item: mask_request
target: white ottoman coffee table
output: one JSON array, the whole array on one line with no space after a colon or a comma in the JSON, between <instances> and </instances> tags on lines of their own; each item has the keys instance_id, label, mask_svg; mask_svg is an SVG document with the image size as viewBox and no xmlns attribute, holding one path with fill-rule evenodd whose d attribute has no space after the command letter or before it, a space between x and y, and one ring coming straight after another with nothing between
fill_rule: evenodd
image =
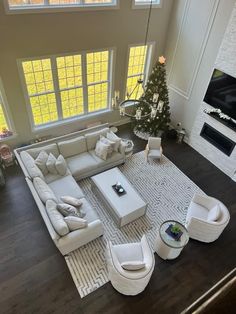
<instances>
[{"instance_id":1,"label":"white ottoman coffee table","mask_svg":"<svg viewBox=\"0 0 236 314\"><path fill-rule=\"evenodd\" d=\"M92 177L92 189L94 192L102 201L118 226L121 227L131 222L145 214L147 205L143 200L138 193L127 179L118 168L114 168L107 171L101 173ZM120 182L126 193L122 195L118 195L114 190L112 186L118 182Z\"/></svg>"}]
</instances>

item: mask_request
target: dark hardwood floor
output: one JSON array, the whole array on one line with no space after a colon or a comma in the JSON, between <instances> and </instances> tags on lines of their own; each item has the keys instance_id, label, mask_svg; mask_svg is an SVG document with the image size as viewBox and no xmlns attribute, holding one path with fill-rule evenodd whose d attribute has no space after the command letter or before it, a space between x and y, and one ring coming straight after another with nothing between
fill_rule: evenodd
<instances>
[{"instance_id":1,"label":"dark hardwood floor","mask_svg":"<svg viewBox=\"0 0 236 314\"><path fill-rule=\"evenodd\" d=\"M205 192L222 200L228 207L231 214L231 221L219 239L210 245L191 240L178 258L172 261L163 261L155 254L156 266L149 285L143 293L135 297L126 297L115 291L109 283L81 300L73 282L63 257L54 245L50 237L35 203L25 182L24 177L19 168L13 167L7 169L7 183L5 188L0 190L0 313L15 313L19 314L30 313L78 313L82 314L103 313L167 313L175 314L179 313L193 302L236 266L236 184L213 165L186 144L181 145L171 141L163 142L164 154ZM135 152L144 149L146 142L135 137L131 131L128 125L120 127L119 134L123 137L131 137L135 143ZM235 306L232 301L232 306L227 306L227 314L235 313ZM235 299L236 291L230 295ZM220 314L224 313L222 306Z\"/></svg>"}]
</instances>

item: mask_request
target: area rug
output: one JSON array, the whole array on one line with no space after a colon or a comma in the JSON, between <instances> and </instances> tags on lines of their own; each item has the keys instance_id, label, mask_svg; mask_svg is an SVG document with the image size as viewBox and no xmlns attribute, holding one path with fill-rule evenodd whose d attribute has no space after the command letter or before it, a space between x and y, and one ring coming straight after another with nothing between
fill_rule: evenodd
<instances>
[{"instance_id":1,"label":"area rug","mask_svg":"<svg viewBox=\"0 0 236 314\"><path fill-rule=\"evenodd\" d=\"M69 269L76 286L81 297L84 297L109 281L105 260L105 253L106 243L108 239L114 244L116 244L139 241L145 233L153 249L154 241L160 224L166 220L171 219L184 223L188 206L195 192L200 190L194 183L173 164L170 160L163 156L162 162L154 161L146 162L143 151L134 155L123 165L119 167L120 169L148 204L146 215L119 229L101 202L91 191L91 179L84 179L79 183L85 195L97 212L100 218L103 223L105 232L103 236L74 251L65 257Z\"/></svg>"}]
</instances>

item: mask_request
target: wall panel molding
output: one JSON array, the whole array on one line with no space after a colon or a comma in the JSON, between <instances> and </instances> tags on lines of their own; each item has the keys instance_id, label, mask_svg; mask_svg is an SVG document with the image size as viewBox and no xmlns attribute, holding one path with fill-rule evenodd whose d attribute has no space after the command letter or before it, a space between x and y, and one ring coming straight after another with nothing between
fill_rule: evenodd
<instances>
[{"instance_id":1,"label":"wall panel molding","mask_svg":"<svg viewBox=\"0 0 236 314\"><path fill-rule=\"evenodd\" d=\"M198 47L200 47L193 59L192 65L192 69L184 68L183 60L183 55L180 53L187 50L185 45L187 44L186 36L185 31L189 31L188 24L190 18L191 20L192 7L190 6L196 4L196 1L192 0L186 0L184 6L179 32L176 40L175 47L170 70L168 78L168 82L169 88L180 95L186 99L190 98L194 85L200 66L205 50L208 40L209 36L216 14L217 10L220 0L208 0L208 6L209 4L207 15L203 16L202 25L206 25L202 30L202 35L199 31L200 37L198 38ZM178 86L177 81L175 78L180 70L180 65L182 65L183 73L182 71L182 76L185 79L184 86ZM193 20L190 21L195 29L196 24L192 23ZM201 23L200 19L198 23Z\"/></svg>"}]
</instances>

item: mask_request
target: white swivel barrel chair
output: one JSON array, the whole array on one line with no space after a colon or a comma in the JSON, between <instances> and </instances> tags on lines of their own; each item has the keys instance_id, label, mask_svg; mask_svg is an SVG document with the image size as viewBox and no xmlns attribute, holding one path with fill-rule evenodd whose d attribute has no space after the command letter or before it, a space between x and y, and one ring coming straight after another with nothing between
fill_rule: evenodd
<instances>
[{"instance_id":1,"label":"white swivel barrel chair","mask_svg":"<svg viewBox=\"0 0 236 314\"><path fill-rule=\"evenodd\" d=\"M147 162L149 158L157 159L161 160L162 156L162 152L163 152L161 144L161 138L157 137L149 137L148 139L148 143L145 150L146 152L146 154Z\"/></svg>"},{"instance_id":2,"label":"white swivel barrel chair","mask_svg":"<svg viewBox=\"0 0 236 314\"><path fill-rule=\"evenodd\" d=\"M114 245L109 241L107 245L107 263L109 278L114 288L119 292L125 295L136 295L140 293L144 290L148 283L151 277L155 265L155 261L154 254L151 249L148 243L146 236L144 235L142 238L140 243L132 243L126 244Z\"/></svg>"},{"instance_id":3,"label":"white swivel barrel chair","mask_svg":"<svg viewBox=\"0 0 236 314\"><path fill-rule=\"evenodd\" d=\"M207 243L215 241L221 234L229 222L230 218L230 215L228 210L224 204L215 198L204 195L198 194L196 193L193 198L188 209L186 220L186 226L189 233L190 238L198 240Z\"/></svg>"}]
</instances>

